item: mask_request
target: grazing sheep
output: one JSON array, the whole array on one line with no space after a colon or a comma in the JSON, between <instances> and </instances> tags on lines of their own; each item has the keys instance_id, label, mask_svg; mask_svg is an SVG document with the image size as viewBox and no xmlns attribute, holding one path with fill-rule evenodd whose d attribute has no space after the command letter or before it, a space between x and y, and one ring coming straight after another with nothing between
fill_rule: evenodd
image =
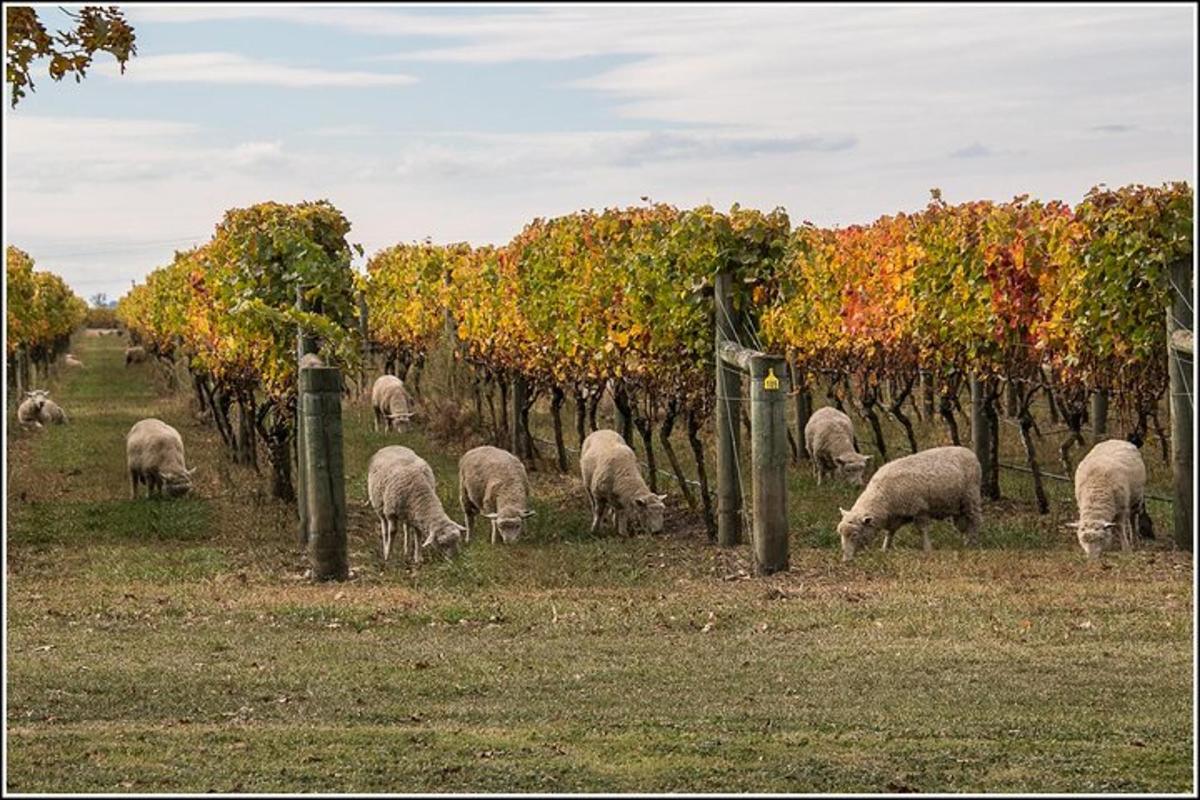
<instances>
[{"instance_id":1,"label":"grazing sheep","mask_svg":"<svg viewBox=\"0 0 1200 800\"><path fill-rule=\"evenodd\" d=\"M1123 551L1132 550L1134 542L1134 521L1144 514L1144 492L1146 472L1142 457L1136 446L1128 441L1113 439L1097 443L1078 465L1075 475L1075 496L1079 511L1079 520L1066 526L1076 532L1079 543L1089 559L1095 559L1112 544L1112 531L1117 530Z\"/></svg>"},{"instance_id":2,"label":"grazing sheep","mask_svg":"<svg viewBox=\"0 0 1200 800\"><path fill-rule=\"evenodd\" d=\"M414 416L412 399L399 378L393 375L381 375L373 385L371 396L375 419L374 430L379 431L381 423L386 431L395 430L396 423L407 424Z\"/></svg>"},{"instance_id":3,"label":"grazing sheep","mask_svg":"<svg viewBox=\"0 0 1200 800\"><path fill-rule=\"evenodd\" d=\"M910 521L922 534L925 551L932 550L926 524L931 520L951 518L970 544L977 544L977 532L982 519L981 466L973 451L956 445L929 449L885 463L873 476L850 510L840 509L842 517L838 527L843 549L843 560L850 561L857 550L868 544L878 531L884 531L883 549L889 549L895 530Z\"/></svg>"},{"instance_id":4,"label":"grazing sheep","mask_svg":"<svg viewBox=\"0 0 1200 800\"><path fill-rule=\"evenodd\" d=\"M18 421L22 426L39 428L43 426L41 420L42 409L48 398L48 393L44 390L32 390L25 393L25 398L18 407L17 412Z\"/></svg>"},{"instance_id":5,"label":"grazing sheep","mask_svg":"<svg viewBox=\"0 0 1200 800\"><path fill-rule=\"evenodd\" d=\"M39 412L38 418L41 425L58 424L67 424L69 421L63 409L55 402L47 396Z\"/></svg>"},{"instance_id":6,"label":"grazing sheep","mask_svg":"<svg viewBox=\"0 0 1200 800\"><path fill-rule=\"evenodd\" d=\"M140 346L132 346L125 349L125 366L132 364L145 362L147 359L147 353L144 347Z\"/></svg>"},{"instance_id":7,"label":"grazing sheep","mask_svg":"<svg viewBox=\"0 0 1200 800\"><path fill-rule=\"evenodd\" d=\"M383 447L372 456L368 469L368 494L370 503L380 520L383 557L387 562L396 526L400 524L404 537L403 546L406 557L410 550L410 526L413 530L411 551L414 563L421 563L423 549L434 544L447 555L455 554L466 529L448 517L436 492L435 476L429 465L409 448L401 446Z\"/></svg>"},{"instance_id":8,"label":"grazing sheep","mask_svg":"<svg viewBox=\"0 0 1200 800\"><path fill-rule=\"evenodd\" d=\"M804 429L805 445L811 460L818 485L822 484L824 476L835 473L853 485L862 487L864 483L863 474L870 456L859 454L855 448L852 422L846 414L833 407L823 407L813 413Z\"/></svg>"},{"instance_id":9,"label":"grazing sheep","mask_svg":"<svg viewBox=\"0 0 1200 800\"><path fill-rule=\"evenodd\" d=\"M126 436L127 462L131 483L131 497L137 499L139 482L147 485L147 496L166 494L171 497L182 496L191 490L191 476L196 470L186 468L182 438L175 428L156 418L148 418L135 423Z\"/></svg>"},{"instance_id":10,"label":"grazing sheep","mask_svg":"<svg viewBox=\"0 0 1200 800\"><path fill-rule=\"evenodd\" d=\"M594 535L609 507L614 511L618 533L623 536L627 535L627 521L631 519L642 528L654 534L662 530L665 493L661 495L651 492L640 474L634 452L618 432L611 430L597 430L586 438L581 448L580 463L584 487L592 507L593 517L591 530Z\"/></svg>"},{"instance_id":11,"label":"grazing sheep","mask_svg":"<svg viewBox=\"0 0 1200 800\"><path fill-rule=\"evenodd\" d=\"M72 354L69 353L65 355L65 364L67 367L78 368L84 367L84 364Z\"/></svg>"},{"instance_id":12,"label":"grazing sheep","mask_svg":"<svg viewBox=\"0 0 1200 800\"><path fill-rule=\"evenodd\" d=\"M530 489L526 470L520 459L508 451L490 446L479 446L465 453L459 461L459 494L466 524L466 541L469 541L474 518L480 512L491 521L491 543L496 544L498 533L505 543L517 542L524 528L524 519L535 514L528 507Z\"/></svg>"},{"instance_id":13,"label":"grazing sheep","mask_svg":"<svg viewBox=\"0 0 1200 800\"><path fill-rule=\"evenodd\" d=\"M325 363L321 356L315 353L306 353L299 358L299 367L300 369L312 367L324 367Z\"/></svg>"}]
</instances>

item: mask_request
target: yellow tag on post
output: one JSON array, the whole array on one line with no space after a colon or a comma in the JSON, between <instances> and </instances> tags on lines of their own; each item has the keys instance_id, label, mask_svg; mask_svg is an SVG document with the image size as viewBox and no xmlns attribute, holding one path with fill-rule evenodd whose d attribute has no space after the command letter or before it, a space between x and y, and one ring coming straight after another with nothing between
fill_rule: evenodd
<instances>
[{"instance_id":1,"label":"yellow tag on post","mask_svg":"<svg viewBox=\"0 0 1200 800\"><path fill-rule=\"evenodd\" d=\"M774 391L778 390L780 384L779 379L775 376L773 368L770 368L767 376L763 380L763 389L769 391Z\"/></svg>"}]
</instances>

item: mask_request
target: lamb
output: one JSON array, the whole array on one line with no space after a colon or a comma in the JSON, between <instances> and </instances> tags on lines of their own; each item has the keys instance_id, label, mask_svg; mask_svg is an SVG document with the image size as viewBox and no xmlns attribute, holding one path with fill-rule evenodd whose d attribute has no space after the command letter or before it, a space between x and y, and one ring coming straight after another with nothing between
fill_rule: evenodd
<instances>
[{"instance_id":1,"label":"lamb","mask_svg":"<svg viewBox=\"0 0 1200 800\"><path fill-rule=\"evenodd\" d=\"M324 367L325 363L321 356L315 353L306 353L299 358L299 367L300 369L312 367Z\"/></svg>"},{"instance_id":2,"label":"lamb","mask_svg":"<svg viewBox=\"0 0 1200 800\"><path fill-rule=\"evenodd\" d=\"M393 375L382 375L374 383L371 396L375 419L374 430L379 431L381 423L386 431L394 430L396 423L408 423L414 415L412 408L412 400L400 379Z\"/></svg>"},{"instance_id":3,"label":"lamb","mask_svg":"<svg viewBox=\"0 0 1200 800\"><path fill-rule=\"evenodd\" d=\"M1112 531L1117 530L1123 551L1132 550L1134 542L1134 524L1144 513L1144 491L1146 479L1146 469L1138 448L1128 441L1113 439L1097 443L1078 465L1075 475L1075 496L1079 511L1079 520L1066 526L1075 531L1080 544L1089 559L1096 559L1112 544Z\"/></svg>"},{"instance_id":4,"label":"lamb","mask_svg":"<svg viewBox=\"0 0 1200 800\"><path fill-rule=\"evenodd\" d=\"M368 498L380 521L383 558L387 562L396 526L400 525L404 536L403 545L406 558L410 550L410 526L413 530L411 553L415 563L421 563L424 548L435 545L449 556L456 552L466 529L448 517L436 492L435 476L428 463L406 446L390 446L379 449L371 458L368 468Z\"/></svg>"},{"instance_id":5,"label":"lamb","mask_svg":"<svg viewBox=\"0 0 1200 800\"><path fill-rule=\"evenodd\" d=\"M72 354L69 353L65 355L65 363L67 367L77 368L81 368L85 365Z\"/></svg>"},{"instance_id":6,"label":"lamb","mask_svg":"<svg viewBox=\"0 0 1200 800\"><path fill-rule=\"evenodd\" d=\"M459 496L466 524L466 539L468 543L474 518L480 512L491 521L491 543L496 544L498 534L507 544L518 540L524 529L524 520L536 513L528 508L530 487L525 467L517 457L508 451L490 446L479 446L465 453L459 461Z\"/></svg>"},{"instance_id":7,"label":"lamb","mask_svg":"<svg viewBox=\"0 0 1200 800\"><path fill-rule=\"evenodd\" d=\"M162 495L164 491L170 497L182 496L191 490L191 477L195 470L186 468L182 438L175 428L156 418L148 418L135 423L126 436L127 462L131 483L131 497L137 499L139 482L147 485L147 496Z\"/></svg>"},{"instance_id":8,"label":"lamb","mask_svg":"<svg viewBox=\"0 0 1200 800\"><path fill-rule=\"evenodd\" d=\"M884 531L883 550L890 548L894 531L910 521L922 534L924 550L932 550L926 526L929 520L952 518L968 543L974 545L978 540L978 529L982 519L981 466L973 451L956 445L929 449L886 463L874 474L850 510L840 509L842 517L837 529L841 538L844 562L851 560L857 550L867 545L878 531Z\"/></svg>"},{"instance_id":9,"label":"lamb","mask_svg":"<svg viewBox=\"0 0 1200 800\"><path fill-rule=\"evenodd\" d=\"M146 361L147 357L147 353L144 347L140 346L132 346L125 349L125 366L128 366L132 363L142 363Z\"/></svg>"},{"instance_id":10,"label":"lamb","mask_svg":"<svg viewBox=\"0 0 1200 800\"><path fill-rule=\"evenodd\" d=\"M67 424L69 421L63 409L46 395L38 416L39 421L42 425L57 424Z\"/></svg>"},{"instance_id":11,"label":"lamb","mask_svg":"<svg viewBox=\"0 0 1200 800\"><path fill-rule=\"evenodd\" d=\"M614 512L618 534L626 536L628 519L651 533L659 533L663 528L664 494L660 495L650 491L640 474L634 452L617 431L601 429L591 433L584 441L581 449L580 463L583 482L593 513L591 532L596 534L602 518L610 507Z\"/></svg>"},{"instance_id":12,"label":"lamb","mask_svg":"<svg viewBox=\"0 0 1200 800\"><path fill-rule=\"evenodd\" d=\"M48 393L44 390L32 390L25 393L25 398L18 407L17 412L18 421L22 426L39 428L43 427L41 419L43 408L48 398Z\"/></svg>"},{"instance_id":13,"label":"lamb","mask_svg":"<svg viewBox=\"0 0 1200 800\"><path fill-rule=\"evenodd\" d=\"M804 429L805 447L811 459L818 486L826 475L835 474L856 486L864 486L863 473L871 456L859 454L855 448L852 422L846 414L833 407L823 407L813 413Z\"/></svg>"}]
</instances>

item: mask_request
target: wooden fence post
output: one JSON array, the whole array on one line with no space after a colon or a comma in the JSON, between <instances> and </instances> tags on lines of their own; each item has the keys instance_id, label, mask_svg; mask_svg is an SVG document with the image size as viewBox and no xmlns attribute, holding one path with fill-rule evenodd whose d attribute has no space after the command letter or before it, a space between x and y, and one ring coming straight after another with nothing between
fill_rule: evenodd
<instances>
[{"instance_id":1,"label":"wooden fence post","mask_svg":"<svg viewBox=\"0 0 1200 800\"><path fill-rule=\"evenodd\" d=\"M797 430L796 436L797 456L798 460L808 460L809 456L805 444L804 432L812 413L812 396L808 387L800 385L799 376L794 364L788 363L788 372L792 389L795 393L796 424Z\"/></svg>"},{"instance_id":2,"label":"wooden fence post","mask_svg":"<svg viewBox=\"0 0 1200 800\"><path fill-rule=\"evenodd\" d=\"M759 575L767 575L788 569L787 469L788 461L786 402L790 384L785 359L779 356L757 355L750 359L750 412L753 435L751 444L754 572Z\"/></svg>"},{"instance_id":3,"label":"wooden fence post","mask_svg":"<svg viewBox=\"0 0 1200 800\"><path fill-rule=\"evenodd\" d=\"M994 458L992 449L995 445L993 434L985 409L986 393L985 381L973 374L970 378L972 447L978 458L982 469L982 493L989 499L995 499L992 490L994 483L992 474Z\"/></svg>"},{"instance_id":4,"label":"wooden fence post","mask_svg":"<svg viewBox=\"0 0 1200 800\"><path fill-rule=\"evenodd\" d=\"M309 539L309 528L306 502L307 493L306 484L308 472L305 465L307 450L304 439L305 435L304 427L301 423L301 396L298 390L296 401L296 414L294 444L297 470L298 498L297 506L299 527L299 538L301 546L307 546ZM306 354L316 352L316 341L301 330L297 331L297 362ZM302 287L296 287L296 310L306 310Z\"/></svg>"},{"instance_id":5,"label":"wooden fence post","mask_svg":"<svg viewBox=\"0 0 1200 800\"><path fill-rule=\"evenodd\" d=\"M525 429L525 419L523 411L527 398L527 384L525 378L518 374L514 374L511 381L511 403L513 422L511 430L511 452L523 461L529 459L533 453L527 453L527 446L528 433Z\"/></svg>"},{"instance_id":6,"label":"wooden fence post","mask_svg":"<svg viewBox=\"0 0 1200 800\"><path fill-rule=\"evenodd\" d=\"M334 367L307 367L300 371L299 430L303 431L305 455L303 464L306 474L303 479L304 492L299 503L306 508L308 553L314 581L345 580L349 577L341 409L342 381L340 371Z\"/></svg>"},{"instance_id":7,"label":"wooden fence post","mask_svg":"<svg viewBox=\"0 0 1200 800\"><path fill-rule=\"evenodd\" d=\"M738 455L739 451L741 404L741 377L738 370L726 364L718 357L716 361L715 389L716 393L715 423L717 432L717 486L718 504L717 539L720 546L729 547L736 546L741 540L742 495L739 474ZM734 312L731 306L731 276L723 271L715 277L715 344L718 354L724 341L736 341Z\"/></svg>"},{"instance_id":8,"label":"wooden fence post","mask_svg":"<svg viewBox=\"0 0 1200 800\"><path fill-rule=\"evenodd\" d=\"M1091 397L1091 423L1093 434L1093 443L1097 442L1106 437L1108 430L1108 404L1109 396L1107 390L1097 389Z\"/></svg>"},{"instance_id":9,"label":"wooden fence post","mask_svg":"<svg viewBox=\"0 0 1200 800\"><path fill-rule=\"evenodd\" d=\"M1194 349L1194 318L1191 304L1193 283L1191 254L1169 266L1171 303L1167 309L1168 358L1169 364L1169 394L1171 418L1171 448L1174 498L1173 511L1174 539L1179 548L1190 552L1194 550L1193 511L1193 492L1194 471L1192 442L1195 387L1193 381Z\"/></svg>"}]
</instances>

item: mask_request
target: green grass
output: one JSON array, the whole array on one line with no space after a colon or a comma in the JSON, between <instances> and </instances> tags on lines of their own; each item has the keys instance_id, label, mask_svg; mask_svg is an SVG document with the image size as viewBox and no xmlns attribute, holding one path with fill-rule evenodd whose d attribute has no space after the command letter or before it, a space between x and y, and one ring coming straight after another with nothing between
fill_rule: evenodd
<instances>
[{"instance_id":1,"label":"green grass","mask_svg":"<svg viewBox=\"0 0 1200 800\"><path fill-rule=\"evenodd\" d=\"M367 408L350 403L344 411L352 582L314 586L301 579L306 563L295 543L294 512L265 496L265 476L225 463L215 433L192 419L186 399L160 390L151 366L124 368L117 339L81 339L76 350L87 366L50 387L75 421L69 428L9 434L7 790L48 792L385 791L1183 792L1192 788L1192 560L1166 547L1163 509L1154 509L1161 539L1152 547L1090 566L1058 524L1071 516L1069 486L1053 487L1054 514L1034 514L1025 476L1005 476L1006 500L986 505L983 550L964 550L948 524L935 527L935 553L923 554L917 536L901 531L897 550L842 564L835 544L836 507L854 502L852 487L815 484L804 468L791 475L792 570L769 579L747 579L749 552L708 545L695 519L674 503L664 537L593 537L578 481L538 470L531 533L515 546L492 547L483 533L454 561L434 560L415 570L379 561L376 523L365 502L365 463L375 448L400 441L426 456L439 476L439 493L456 518L456 452L415 434L373 434ZM198 475L195 498L129 501L122 436L133 422L151 414L179 427Z\"/></svg>"}]
</instances>

